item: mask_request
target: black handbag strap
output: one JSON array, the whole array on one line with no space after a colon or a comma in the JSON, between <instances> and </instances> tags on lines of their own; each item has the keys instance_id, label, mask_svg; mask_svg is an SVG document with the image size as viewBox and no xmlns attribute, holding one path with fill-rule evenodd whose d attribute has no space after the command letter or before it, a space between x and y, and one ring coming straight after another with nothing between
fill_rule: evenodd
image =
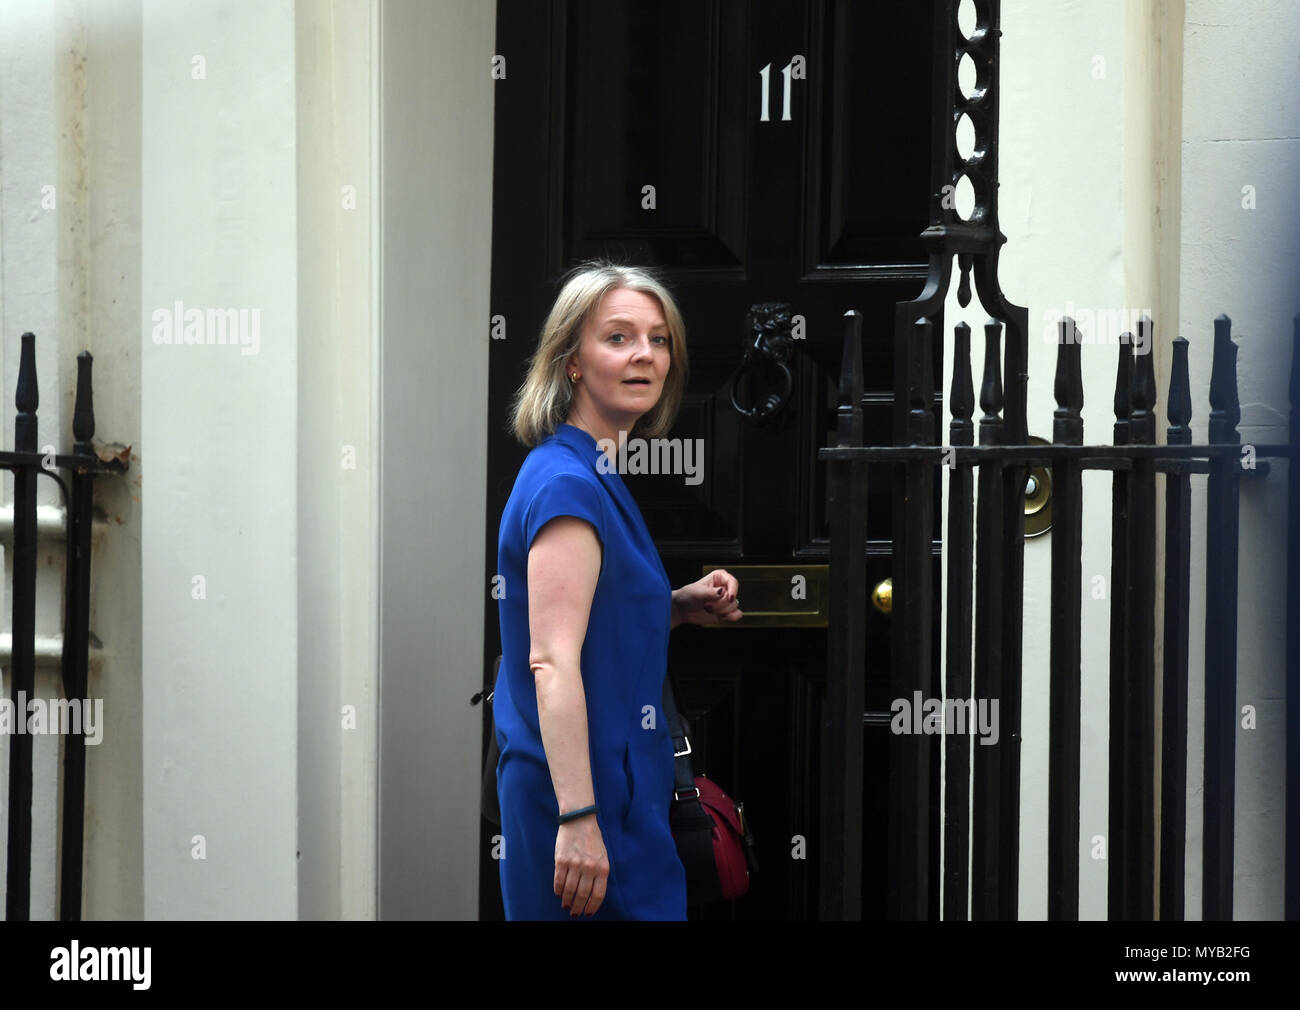
<instances>
[{"instance_id":1,"label":"black handbag strap","mask_svg":"<svg viewBox=\"0 0 1300 1010\"><path fill-rule=\"evenodd\" d=\"M674 687L671 671L665 676L662 702L665 715L667 719L674 749L674 798L677 803L692 797L699 799L692 765L688 723L680 713L676 705Z\"/></svg>"},{"instance_id":2,"label":"black handbag strap","mask_svg":"<svg viewBox=\"0 0 1300 1010\"><path fill-rule=\"evenodd\" d=\"M687 852L697 864L712 866L712 833L715 821L700 801L693 770L689 737L689 725L676 706L673 680L670 671L664 680L663 705L674 747L674 793L670 811L670 819L679 850Z\"/></svg>"}]
</instances>

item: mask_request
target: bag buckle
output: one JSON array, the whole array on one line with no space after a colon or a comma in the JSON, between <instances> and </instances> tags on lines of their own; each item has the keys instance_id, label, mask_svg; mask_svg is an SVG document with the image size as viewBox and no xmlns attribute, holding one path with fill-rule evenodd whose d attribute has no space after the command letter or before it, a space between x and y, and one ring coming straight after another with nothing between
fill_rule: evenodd
<instances>
[{"instance_id":1,"label":"bag buckle","mask_svg":"<svg viewBox=\"0 0 1300 1010\"><path fill-rule=\"evenodd\" d=\"M685 743L685 751L674 751L674 758L678 758L690 755L692 751L691 745L688 736L682 736Z\"/></svg>"},{"instance_id":2,"label":"bag buckle","mask_svg":"<svg viewBox=\"0 0 1300 1010\"><path fill-rule=\"evenodd\" d=\"M674 790L674 801L680 801L683 797L683 792L678 790ZM700 791L698 786L693 787L695 795L690 799L698 799L700 796Z\"/></svg>"}]
</instances>

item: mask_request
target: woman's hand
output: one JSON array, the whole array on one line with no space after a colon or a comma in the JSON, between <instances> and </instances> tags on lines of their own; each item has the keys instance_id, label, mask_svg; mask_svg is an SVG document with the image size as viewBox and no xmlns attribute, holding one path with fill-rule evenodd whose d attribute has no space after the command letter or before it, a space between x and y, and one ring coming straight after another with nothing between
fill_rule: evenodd
<instances>
[{"instance_id":1,"label":"woman's hand","mask_svg":"<svg viewBox=\"0 0 1300 1010\"><path fill-rule=\"evenodd\" d=\"M595 914L604 900L610 868L607 854L595 815L591 814L558 826L555 854L554 892L562 898L562 907L570 910L572 916Z\"/></svg>"},{"instance_id":2,"label":"woman's hand","mask_svg":"<svg viewBox=\"0 0 1300 1010\"><path fill-rule=\"evenodd\" d=\"M682 623L708 625L739 621L743 615L737 600L738 584L737 578L721 568L707 574L697 581L675 590L672 595L672 616L670 628Z\"/></svg>"}]
</instances>

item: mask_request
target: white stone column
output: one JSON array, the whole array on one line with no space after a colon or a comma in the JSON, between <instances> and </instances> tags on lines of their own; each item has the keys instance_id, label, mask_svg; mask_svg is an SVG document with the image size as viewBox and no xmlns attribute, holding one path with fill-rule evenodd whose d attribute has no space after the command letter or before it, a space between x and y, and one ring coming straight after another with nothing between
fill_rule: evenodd
<instances>
[{"instance_id":1,"label":"white stone column","mask_svg":"<svg viewBox=\"0 0 1300 1010\"><path fill-rule=\"evenodd\" d=\"M495 531L499 516L484 516L486 461L487 416L492 207L494 4L467 0L390 0L382 4L382 394L379 916L385 919L477 917L478 899L481 709L469 707L469 696L483 684L484 585L482 571L486 530Z\"/></svg>"},{"instance_id":2,"label":"white stone column","mask_svg":"<svg viewBox=\"0 0 1300 1010\"><path fill-rule=\"evenodd\" d=\"M205 0L181 4L149 0L143 6L142 320L143 624L144 915L148 918L296 918L298 914L298 533L297 520L298 380L296 119L293 0L235 4ZM170 322L172 343L158 342Z\"/></svg>"},{"instance_id":3,"label":"white stone column","mask_svg":"<svg viewBox=\"0 0 1300 1010\"><path fill-rule=\"evenodd\" d=\"M299 697L299 917L306 919L371 919L377 915L378 633L379 341L377 284L379 204L378 117L378 0L313 0L297 4L299 330L305 335L298 364Z\"/></svg>"}]
</instances>

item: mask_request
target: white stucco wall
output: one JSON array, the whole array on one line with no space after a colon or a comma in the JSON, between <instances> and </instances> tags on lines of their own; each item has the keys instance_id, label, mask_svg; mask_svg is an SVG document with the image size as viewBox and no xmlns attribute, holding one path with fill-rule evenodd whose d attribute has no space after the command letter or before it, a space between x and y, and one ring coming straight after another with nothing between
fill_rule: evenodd
<instances>
[{"instance_id":1,"label":"white stucco wall","mask_svg":"<svg viewBox=\"0 0 1300 1010\"><path fill-rule=\"evenodd\" d=\"M141 446L141 250L141 3L133 0L110 5L77 3L84 28L85 82L84 86L86 219L83 243L87 292L77 344L65 351L65 366L82 345L93 351L97 439ZM141 528L142 479L139 453L133 451L127 476L97 481L96 500L105 513L104 531L94 544L91 595L91 630L102 643L99 662L91 665L91 694L104 697L105 739L88 761L83 916L98 919L133 919L143 917L142 781ZM74 389L71 373L65 372L62 388L67 412Z\"/></svg>"},{"instance_id":2,"label":"white stucco wall","mask_svg":"<svg viewBox=\"0 0 1300 1010\"><path fill-rule=\"evenodd\" d=\"M142 471L147 468L143 505L144 913L147 918L295 918L298 914L298 521L295 464L298 442L297 192L294 4L289 0L237 5L206 0L181 5L150 0L143 5L142 248ZM156 345L151 314L179 300L187 307L249 310L261 312L258 345Z\"/></svg>"},{"instance_id":3,"label":"white stucco wall","mask_svg":"<svg viewBox=\"0 0 1300 1010\"><path fill-rule=\"evenodd\" d=\"M1288 0L1187 0L1182 167L1184 213L1181 242L1182 330L1189 340L1192 389L1209 391L1214 316L1228 314L1238 351L1239 430L1243 444L1287 442L1293 320L1300 307L1300 9ZM1237 707L1255 706L1257 727L1237 732L1234 915L1240 919L1282 919L1284 914L1286 643L1286 461L1275 459L1270 477L1241 482ZM1201 762L1189 762L1187 918L1201 918ZM1194 754L1203 741L1203 634L1192 638L1189 748ZM1193 587L1204 586L1204 523L1192 533ZM1197 442L1207 439L1208 399L1195 401L1192 425ZM1204 479L1194 484L1203 510ZM1194 609L1193 628L1203 628Z\"/></svg>"}]
</instances>

